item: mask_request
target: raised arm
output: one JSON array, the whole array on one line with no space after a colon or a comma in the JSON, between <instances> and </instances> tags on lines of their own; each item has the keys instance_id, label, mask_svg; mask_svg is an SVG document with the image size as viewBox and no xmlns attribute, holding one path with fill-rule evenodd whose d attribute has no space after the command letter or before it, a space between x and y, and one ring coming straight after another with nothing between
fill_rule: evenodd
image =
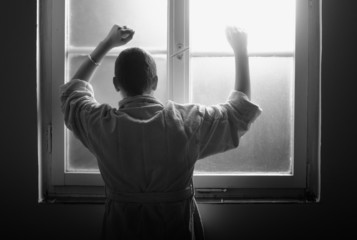
<instances>
[{"instance_id":1,"label":"raised arm","mask_svg":"<svg viewBox=\"0 0 357 240\"><path fill-rule=\"evenodd\" d=\"M247 35L244 31L239 30L235 27L227 27L226 32L227 39L232 48L234 52L235 58L235 90L242 92L250 99L251 95L250 92L250 83L249 64L247 50Z\"/></svg>"},{"instance_id":2,"label":"raised arm","mask_svg":"<svg viewBox=\"0 0 357 240\"><path fill-rule=\"evenodd\" d=\"M91 78L97 67L103 58L112 48L124 45L132 39L135 32L131 29L125 27L121 27L115 24L111 29L108 34L103 41L102 40L90 55L86 58L72 78L73 79L78 79L86 81L90 81Z\"/></svg>"}]
</instances>

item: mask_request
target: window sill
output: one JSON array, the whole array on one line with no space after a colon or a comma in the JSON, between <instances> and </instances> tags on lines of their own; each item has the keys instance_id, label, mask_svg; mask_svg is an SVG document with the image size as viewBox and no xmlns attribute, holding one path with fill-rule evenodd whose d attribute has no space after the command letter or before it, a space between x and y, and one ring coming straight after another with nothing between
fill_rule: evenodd
<instances>
[{"instance_id":1,"label":"window sill","mask_svg":"<svg viewBox=\"0 0 357 240\"><path fill-rule=\"evenodd\" d=\"M226 189L218 191L217 189L195 189L195 197L198 204L260 204L258 203L266 204L297 203L295 204L304 203L319 203L320 201L318 197L306 189L300 188L302 189ZM62 187L59 192L57 188L57 194L49 194L43 197L41 201L38 202L41 204L104 204L105 200L104 187L93 187L89 188L75 187L66 188Z\"/></svg>"}]
</instances>

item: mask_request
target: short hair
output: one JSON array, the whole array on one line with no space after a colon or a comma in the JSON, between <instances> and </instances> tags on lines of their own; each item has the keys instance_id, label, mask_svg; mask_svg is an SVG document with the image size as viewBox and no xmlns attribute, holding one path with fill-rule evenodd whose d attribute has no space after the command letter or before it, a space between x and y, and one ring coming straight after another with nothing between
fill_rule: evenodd
<instances>
[{"instance_id":1,"label":"short hair","mask_svg":"<svg viewBox=\"0 0 357 240\"><path fill-rule=\"evenodd\" d=\"M123 89L126 91L129 96L142 95L146 91L150 89L154 83L155 79L157 75L156 64L152 56L148 52L141 48L133 47L124 50L120 53L115 62L115 75L118 79L118 81Z\"/></svg>"}]
</instances>

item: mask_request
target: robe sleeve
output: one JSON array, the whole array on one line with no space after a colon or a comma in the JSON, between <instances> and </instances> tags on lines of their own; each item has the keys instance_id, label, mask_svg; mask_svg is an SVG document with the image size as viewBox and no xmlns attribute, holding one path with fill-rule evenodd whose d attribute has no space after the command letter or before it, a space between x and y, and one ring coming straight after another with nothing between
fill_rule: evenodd
<instances>
[{"instance_id":1,"label":"robe sleeve","mask_svg":"<svg viewBox=\"0 0 357 240\"><path fill-rule=\"evenodd\" d=\"M244 93L237 91L232 91L227 100L226 103L212 106L200 106L199 111L201 115L201 123L197 132L198 151L198 159L204 158L210 155L226 151L238 147L240 138L246 133L252 124L260 114L262 110L256 105L250 101Z\"/></svg>"},{"instance_id":2,"label":"robe sleeve","mask_svg":"<svg viewBox=\"0 0 357 240\"><path fill-rule=\"evenodd\" d=\"M64 122L68 129L72 131L77 138L88 148L89 140L88 134L90 130L89 123L95 116L93 113L93 110L98 109L101 105L94 99L94 92L91 84L85 81L79 80L74 79L60 87L60 92L61 108L64 115Z\"/></svg>"}]
</instances>

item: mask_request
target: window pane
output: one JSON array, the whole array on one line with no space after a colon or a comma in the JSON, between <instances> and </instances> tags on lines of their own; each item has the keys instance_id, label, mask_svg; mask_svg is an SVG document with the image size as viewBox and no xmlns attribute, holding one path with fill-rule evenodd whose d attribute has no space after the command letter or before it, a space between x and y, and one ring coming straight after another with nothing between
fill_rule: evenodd
<instances>
[{"instance_id":1,"label":"window pane","mask_svg":"<svg viewBox=\"0 0 357 240\"><path fill-rule=\"evenodd\" d=\"M157 89L155 95L160 101L166 102L168 97L167 92L167 73L166 69L167 61L165 53L167 49L167 0L133 0L129 1L121 0L108 0L104 1L94 0L68 0L67 17L67 52L66 56L67 76L67 81L72 76L89 53L107 34L113 24L117 24L121 26L127 26L135 30L135 35L132 41L125 46L130 47L142 47L152 52L157 65L159 84ZM108 103L113 107L117 108L121 97L115 90L113 86L112 80L114 73L114 64L116 56L112 54L106 57L93 77L91 82L93 86L96 100L101 103ZM98 171L97 162L93 155L75 138L71 132L66 130L66 171Z\"/></svg>"},{"instance_id":2,"label":"window pane","mask_svg":"<svg viewBox=\"0 0 357 240\"><path fill-rule=\"evenodd\" d=\"M66 172L89 172L98 171L98 168L97 161L93 154L86 148L83 145L74 135L71 131L67 129L66 132L66 146L65 144L66 150Z\"/></svg>"},{"instance_id":3,"label":"window pane","mask_svg":"<svg viewBox=\"0 0 357 240\"><path fill-rule=\"evenodd\" d=\"M106 35L114 23L122 26L126 25L136 31L135 36L128 46L139 46L147 48L166 49L167 33L167 0L161 0L108 0L102 1L98 0L70 0L69 5L68 23L69 43L72 46L81 47L96 46Z\"/></svg>"},{"instance_id":4,"label":"window pane","mask_svg":"<svg viewBox=\"0 0 357 240\"><path fill-rule=\"evenodd\" d=\"M251 127L250 131L241 139L240 146L236 149L209 157L196 163L195 174L201 174L291 174L293 158L294 68L295 35L295 0L191 0L190 5L190 80L191 87L190 98L192 102L210 105L224 102L234 86L235 69L233 57L227 57L234 54L226 39L225 30L226 26L234 25L245 30L248 34L248 53L254 53L257 57L250 57L250 67L252 94L252 100L262 107L263 113ZM283 51L286 57L259 57L260 53L270 52L276 55Z\"/></svg>"},{"instance_id":5,"label":"window pane","mask_svg":"<svg viewBox=\"0 0 357 240\"><path fill-rule=\"evenodd\" d=\"M247 134L242 137L240 144L238 148L225 153L217 154L196 163L195 173L266 173L290 173L293 153L292 151L293 143L292 137L293 121L293 97L294 81L293 76L294 58L255 57L250 59L251 89L252 87L252 101L258 103L264 111L251 127ZM225 102L229 93L234 87L234 57L198 57L196 58L191 58L191 66L192 102L210 105Z\"/></svg>"},{"instance_id":6,"label":"window pane","mask_svg":"<svg viewBox=\"0 0 357 240\"><path fill-rule=\"evenodd\" d=\"M100 103L109 103L113 108L118 108L118 102L122 99L120 94L115 91L112 81L116 56L108 56L103 61L92 78L91 83L93 86L96 100ZM95 157L74 137L74 135L69 131L67 131L67 141L66 145L67 157L66 171L90 171L98 169ZM168 97L167 92L166 55L153 55L155 61L157 66L157 71L159 82L157 90L155 91L155 95L161 102L165 103ZM72 76L87 56L69 55L68 66L69 70L69 74L68 78Z\"/></svg>"},{"instance_id":7,"label":"window pane","mask_svg":"<svg viewBox=\"0 0 357 240\"><path fill-rule=\"evenodd\" d=\"M234 25L245 30L248 34L249 42L248 47L248 51L260 52L263 51L293 51L294 47L295 25L295 0L200 0L190 0L190 47L191 51L231 51L226 39L225 32L226 25Z\"/></svg>"}]
</instances>

